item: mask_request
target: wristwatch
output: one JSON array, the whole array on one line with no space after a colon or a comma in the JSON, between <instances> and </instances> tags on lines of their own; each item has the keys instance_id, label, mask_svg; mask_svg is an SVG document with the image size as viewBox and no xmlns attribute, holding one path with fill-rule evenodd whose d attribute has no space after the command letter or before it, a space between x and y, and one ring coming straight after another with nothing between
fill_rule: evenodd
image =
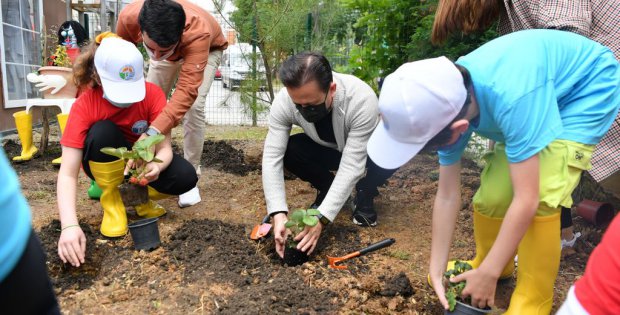
<instances>
[{"instance_id":1,"label":"wristwatch","mask_svg":"<svg viewBox=\"0 0 620 315\"><path fill-rule=\"evenodd\" d=\"M144 132L147 136L152 136L160 134L160 132L155 129L156 128L150 127Z\"/></svg>"},{"instance_id":2,"label":"wristwatch","mask_svg":"<svg viewBox=\"0 0 620 315\"><path fill-rule=\"evenodd\" d=\"M320 223L325 226L330 224L331 222L330 220L321 214L319 214L315 216L320 220L318 221L322 222Z\"/></svg>"}]
</instances>

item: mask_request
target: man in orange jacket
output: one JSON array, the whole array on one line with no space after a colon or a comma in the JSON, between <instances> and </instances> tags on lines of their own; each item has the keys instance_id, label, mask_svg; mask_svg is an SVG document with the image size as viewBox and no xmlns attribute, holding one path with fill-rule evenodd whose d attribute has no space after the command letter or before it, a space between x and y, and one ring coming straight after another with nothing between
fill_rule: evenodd
<instances>
[{"instance_id":1,"label":"man in orange jacket","mask_svg":"<svg viewBox=\"0 0 620 315\"><path fill-rule=\"evenodd\" d=\"M146 134L167 133L183 119L184 135L184 158L194 165L196 171L200 176L200 160L203 148L205 128L205 100L221 60L223 50L227 49L228 43L222 32L221 28L213 16L202 8L186 0L137 0L128 5L120 12L116 30L119 36L134 43L143 43L150 59L147 81L158 84L168 96L174 82L176 81L175 89L167 105L150 126ZM197 187L179 197L179 207L190 206L200 202L201 198Z\"/></svg>"}]
</instances>

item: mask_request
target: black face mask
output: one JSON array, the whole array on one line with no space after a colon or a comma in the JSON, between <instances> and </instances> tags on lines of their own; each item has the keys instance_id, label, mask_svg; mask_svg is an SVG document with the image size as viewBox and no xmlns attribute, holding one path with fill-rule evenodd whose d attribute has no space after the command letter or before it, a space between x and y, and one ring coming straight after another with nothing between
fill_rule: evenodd
<instances>
[{"instance_id":1,"label":"black face mask","mask_svg":"<svg viewBox=\"0 0 620 315\"><path fill-rule=\"evenodd\" d=\"M326 103L323 103L318 105L302 107L301 105L296 105L296 107L304 119L310 123L314 123L321 120L329 114L329 112L326 107Z\"/></svg>"},{"instance_id":2,"label":"black face mask","mask_svg":"<svg viewBox=\"0 0 620 315\"><path fill-rule=\"evenodd\" d=\"M299 104L295 104L297 109L305 120L311 123L317 122L324 118L329 114L329 110L327 109L326 102L327 97L329 93L327 93L324 100L321 104L308 106L303 106Z\"/></svg>"}]
</instances>

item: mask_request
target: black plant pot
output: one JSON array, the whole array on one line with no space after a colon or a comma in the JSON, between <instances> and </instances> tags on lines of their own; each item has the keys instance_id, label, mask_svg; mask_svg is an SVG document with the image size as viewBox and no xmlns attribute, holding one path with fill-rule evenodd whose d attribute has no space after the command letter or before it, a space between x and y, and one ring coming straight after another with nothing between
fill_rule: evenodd
<instances>
[{"instance_id":1,"label":"black plant pot","mask_svg":"<svg viewBox=\"0 0 620 315\"><path fill-rule=\"evenodd\" d=\"M158 222L158 218L150 218L136 221L128 225L132 238L134 242L134 248L137 250L149 250L157 248L161 244L157 220Z\"/></svg>"},{"instance_id":2,"label":"black plant pot","mask_svg":"<svg viewBox=\"0 0 620 315\"><path fill-rule=\"evenodd\" d=\"M289 266L297 266L302 264L308 261L309 257L306 253L295 248L291 248L287 246L285 246L284 257L283 259L285 264Z\"/></svg>"},{"instance_id":3,"label":"black plant pot","mask_svg":"<svg viewBox=\"0 0 620 315\"><path fill-rule=\"evenodd\" d=\"M118 186L118 187L121 198L125 207L132 207L143 204L148 202L148 190L147 186L142 186L128 183L124 183Z\"/></svg>"},{"instance_id":4,"label":"black plant pot","mask_svg":"<svg viewBox=\"0 0 620 315\"><path fill-rule=\"evenodd\" d=\"M486 314L491 312L491 308L481 309L477 308L461 302L460 301L456 301L456 305L453 311L449 312L451 311L446 310L443 315L473 315Z\"/></svg>"}]
</instances>

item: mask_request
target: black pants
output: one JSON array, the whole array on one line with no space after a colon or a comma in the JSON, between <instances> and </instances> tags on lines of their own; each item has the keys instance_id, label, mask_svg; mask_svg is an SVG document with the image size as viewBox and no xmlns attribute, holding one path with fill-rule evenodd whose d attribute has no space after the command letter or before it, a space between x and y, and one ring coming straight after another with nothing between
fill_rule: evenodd
<instances>
[{"instance_id":1,"label":"black pants","mask_svg":"<svg viewBox=\"0 0 620 315\"><path fill-rule=\"evenodd\" d=\"M0 284L0 313L5 314L60 314L59 307L49 278L47 272L44 253L37 237L32 230L25 250L17 264L11 272Z\"/></svg>"},{"instance_id":2,"label":"black pants","mask_svg":"<svg viewBox=\"0 0 620 315\"><path fill-rule=\"evenodd\" d=\"M283 162L285 168L320 191L328 191L335 177L331 171L337 171L342 157L342 153L334 149L325 147L315 142L305 134L300 134L292 135L289 139ZM356 190L363 190L375 196L378 194L377 187L381 186L397 169L391 170L380 168L368 157L366 166L367 170L366 176L359 181L356 186Z\"/></svg>"},{"instance_id":3,"label":"black pants","mask_svg":"<svg viewBox=\"0 0 620 315\"><path fill-rule=\"evenodd\" d=\"M133 145L126 140L121 130L112 122L108 120L104 120L96 123L91 127L85 140L83 155L82 165L85 172L91 179L94 179L88 161L101 162L112 162L118 160L118 158L101 152L100 149L106 147L115 147L113 148L126 147L129 151ZM198 180L196 172L194 168L189 162L179 155L173 153L173 159L167 168L160 173L159 178L155 181L148 184L160 193L174 195L180 195L190 190L195 187Z\"/></svg>"}]
</instances>

